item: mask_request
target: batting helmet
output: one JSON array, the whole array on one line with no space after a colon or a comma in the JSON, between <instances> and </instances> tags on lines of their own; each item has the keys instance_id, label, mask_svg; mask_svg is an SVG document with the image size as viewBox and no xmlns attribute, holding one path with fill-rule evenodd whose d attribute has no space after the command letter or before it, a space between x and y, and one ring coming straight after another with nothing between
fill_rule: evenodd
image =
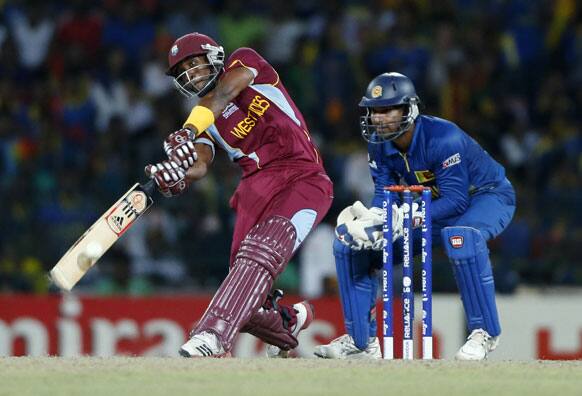
<instances>
[{"instance_id":1,"label":"batting helmet","mask_svg":"<svg viewBox=\"0 0 582 396\"><path fill-rule=\"evenodd\" d=\"M172 46L168 54L168 67L166 74L174 78L174 82L178 90L187 97L191 97L195 96L201 97L213 89L219 76L223 69L225 54L222 46L220 46L210 37L200 33L194 32L183 36L177 39ZM176 67L185 60L199 55L206 55L207 63L194 66L185 71L179 72ZM192 78L192 71L206 68L210 68L210 73L203 76ZM197 87L202 82L206 83L201 87Z\"/></svg>"},{"instance_id":2,"label":"batting helmet","mask_svg":"<svg viewBox=\"0 0 582 396\"><path fill-rule=\"evenodd\" d=\"M384 73L374 78L369 84L365 94L360 101L359 106L366 109L366 114L360 118L360 125L362 134L365 140L371 143L381 143L393 140L400 136L409 129L419 115L419 110L418 106L420 102L413 83L407 76L394 72L389 73ZM404 107L404 112L397 131L387 131L386 125L382 124L373 124L371 118L372 108L387 107L397 107L399 106Z\"/></svg>"}]
</instances>

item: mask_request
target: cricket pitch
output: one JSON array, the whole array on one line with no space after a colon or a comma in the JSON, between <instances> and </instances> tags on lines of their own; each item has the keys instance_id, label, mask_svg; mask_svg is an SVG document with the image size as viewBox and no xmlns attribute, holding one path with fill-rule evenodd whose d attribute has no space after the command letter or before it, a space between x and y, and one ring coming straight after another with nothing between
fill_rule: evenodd
<instances>
[{"instance_id":1,"label":"cricket pitch","mask_svg":"<svg viewBox=\"0 0 582 396\"><path fill-rule=\"evenodd\" d=\"M580 395L582 387L582 361L558 362L531 361L527 362L507 361L503 362L405 361L347 361L308 359L198 359L123 357L105 358L13 357L0 359L0 395L108 395L162 395L166 396L183 395L227 396L258 395L334 395L367 396L371 395L442 396L468 395L475 396L528 395Z\"/></svg>"}]
</instances>

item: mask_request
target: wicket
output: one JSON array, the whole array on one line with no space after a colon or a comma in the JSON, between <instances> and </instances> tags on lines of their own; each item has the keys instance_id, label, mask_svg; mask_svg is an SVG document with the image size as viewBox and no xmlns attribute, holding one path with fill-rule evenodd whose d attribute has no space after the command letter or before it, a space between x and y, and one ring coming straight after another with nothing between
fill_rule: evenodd
<instances>
[{"instance_id":1,"label":"wicket","mask_svg":"<svg viewBox=\"0 0 582 396\"><path fill-rule=\"evenodd\" d=\"M383 252L382 290L383 304L383 359L394 359L393 296L393 267L394 257L392 239L392 194L402 193L402 205L404 209L403 232L403 270L402 291L403 337L403 359L413 359L414 353L413 341L414 305L413 272L412 200L412 192L421 194L422 232L422 248L421 252L422 262L422 359L433 359L432 323L432 229L430 208L431 204L431 189L423 186L406 186L399 185L385 187L383 206L384 213L383 236L386 241Z\"/></svg>"}]
</instances>

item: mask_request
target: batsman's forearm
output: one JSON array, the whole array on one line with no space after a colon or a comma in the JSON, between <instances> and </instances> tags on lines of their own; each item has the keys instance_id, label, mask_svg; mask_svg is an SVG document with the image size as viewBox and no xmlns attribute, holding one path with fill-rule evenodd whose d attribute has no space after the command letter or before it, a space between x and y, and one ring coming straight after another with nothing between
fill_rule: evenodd
<instances>
[{"instance_id":1,"label":"batsman's forearm","mask_svg":"<svg viewBox=\"0 0 582 396\"><path fill-rule=\"evenodd\" d=\"M194 165L187 170L186 174L186 178L191 182L199 180L206 176L208 172L208 164L201 162L197 161Z\"/></svg>"},{"instance_id":2,"label":"batsman's forearm","mask_svg":"<svg viewBox=\"0 0 582 396\"><path fill-rule=\"evenodd\" d=\"M190 182L199 180L206 176L211 162L212 162L213 156L212 149L205 144L195 144L195 149L198 155L198 159L186 172L186 177Z\"/></svg>"}]
</instances>

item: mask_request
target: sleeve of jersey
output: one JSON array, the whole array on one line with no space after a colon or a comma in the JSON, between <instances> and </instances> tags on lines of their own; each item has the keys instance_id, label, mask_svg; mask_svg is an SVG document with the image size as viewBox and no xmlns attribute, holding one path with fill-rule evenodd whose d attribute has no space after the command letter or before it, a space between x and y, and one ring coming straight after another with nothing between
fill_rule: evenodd
<instances>
[{"instance_id":1,"label":"sleeve of jersey","mask_svg":"<svg viewBox=\"0 0 582 396\"><path fill-rule=\"evenodd\" d=\"M279 81L279 76L272 66L260 55L252 49L248 48L240 48L235 50L228 59L225 69L225 73L236 68L243 67L249 70L254 76L253 84L267 84L276 85Z\"/></svg>"},{"instance_id":2,"label":"sleeve of jersey","mask_svg":"<svg viewBox=\"0 0 582 396\"><path fill-rule=\"evenodd\" d=\"M211 161L213 161L215 156L215 146L209 135L208 135L205 130L203 133L199 135L199 137L194 140L195 145L196 144L203 144L210 147L210 148L212 152L212 156Z\"/></svg>"},{"instance_id":3,"label":"sleeve of jersey","mask_svg":"<svg viewBox=\"0 0 582 396\"><path fill-rule=\"evenodd\" d=\"M376 144L372 145L370 144L368 148L368 154L369 166L373 182L374 182L374 196L372 200L371 207L375 207L382 208L382 204L384 199L384 187L387 186L396 184L395 174L390 170L386 160L382 157L382 145Z\"/></svg>"},{"instance_id":4,"label":"sleeve of jersey","mask_svg":"<svg viewBox=\"0 0 582 396\"><path fill-rule=\"evenodd\" d=\"M469 176L468 163L464 157L465 153L461 138L454 136L443 144L434 146L432 155L435 160L435 174L440 196L432 204L432 219L438 220L464 213L468 207L469 203Z\"/></svg>"}]
</instances>

